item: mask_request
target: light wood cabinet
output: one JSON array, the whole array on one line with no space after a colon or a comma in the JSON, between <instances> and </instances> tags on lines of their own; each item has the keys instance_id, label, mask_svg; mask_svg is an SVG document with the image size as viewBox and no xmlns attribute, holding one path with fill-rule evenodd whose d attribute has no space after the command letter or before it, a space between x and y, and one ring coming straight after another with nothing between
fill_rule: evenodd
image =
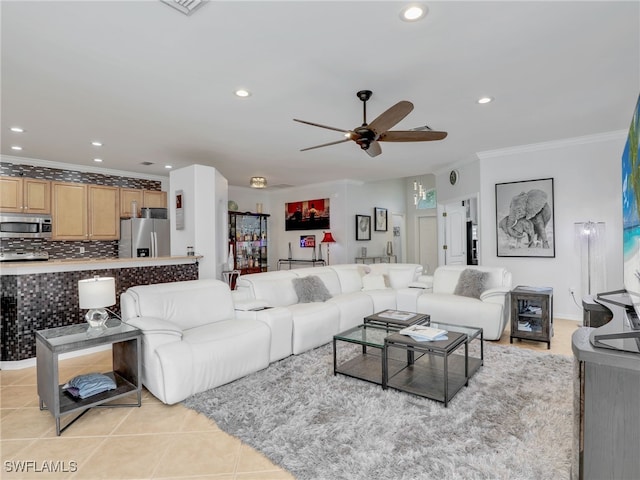
<instances>
[{"instance_id":1,"label":"light wood cabinet","mask_svg":"<svg viewBox=\"0 0 640 480\"><path fill-rule=\"evenodd\" d=\"M114 187L93 185L89 185L88 190L88 227L89 240L115 240L119 239L120 226L119 203L119 187Z\"/></svg>"},{"instance_id":2,"label":"light wood cabinet","mask_svg":"<svg viewBox=\"0 0 640 480\"><path fill-rule=\"evenodd\" d=\"M53 182L52 187L53 209L53 240L119 240L119 188L115 187L59 182Z\"/></svg>"},{"instance_id":3,"label":"light wood cabinet","mask_svg":"<svg viewBox=\"0 0 640 480\"><path fill-rule=\"evenodd\" d=\"M162 191L157 191L143 190L143 206L149 208L167 208L167 196L166 192Z\"/></svg>"},{"instance_id":4,"label":"light wood cabinet","mask_svg":"<svg viewBox=\"0 0 640 480\"><path fill-rule=\"evenodd\" d=\"M138 218L141 214L140 210L143 205L143 190L139 189L120 188L120 216L124 218L130 218L134 216L131 209L131 205L133 201L137 202L138 209L137 214Z\"/></svg>"},{"instance_id":5,"label":"light wood cabinet","mask_svg":"<svg viewBox=\"0 0 640 480\"><path fill-rule=\"evenodd\" d=\"M136 200L138 207L137 217L141 217L141 208L145 207L152 208L167 208L167 194L163 191L154 191L138 189L120 188L120 216L124 218L130 218L134 215L131 209L131 202Z\"/></svg>"},{"instance_id":6,"label":"light wood cabinet","mask_svg":"<svg viewBox=\"0 0 640 480\"><path fill-rule=\"evenodd\" d=\"M43 180L23 177L0 177L0 211L4 212L23 213L30 213L51 214L51 182L47 180Z\"/></svg>"},{"instance_id":7,"label":"light wood cabinet","mask_svg":"<svg viewBox=\"0 0 640 480\"><path fill-rule=\"evenodd\" d=\"M53 225L52 240L88 240L87 218L88 206L88 185L76 183L52 182L52 215Z\"/></svg>"}]
</instances>

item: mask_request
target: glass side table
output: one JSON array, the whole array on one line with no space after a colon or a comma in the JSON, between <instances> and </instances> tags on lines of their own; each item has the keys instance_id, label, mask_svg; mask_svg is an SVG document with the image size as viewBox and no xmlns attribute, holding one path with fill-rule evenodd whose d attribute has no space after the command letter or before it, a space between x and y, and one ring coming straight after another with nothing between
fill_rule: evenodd
<instances>
[{"instance_id":1,"label":"glass side table","mask_svg":"<svg viewBox=\"0 0 640 480\"><path fill-rule=\"evenodd\" d=\"M86 323L36 331L37 388L40 410L49 409L56 422L56 432L58 436L67 428L91 408L99 406L108 407L120 407L141 406L141 343L142 331L117 319L109 319L105 328L92 328ZM84 399L74 398L63 390L59 377L59 354L86 349L107 344L112 344L112 359L113 371L104 374L115 380L116 389L100 393ZM132 394L136 394L137 403L107 403ZM80 413L61 428L61 417L76 412Z\"/></svg>"}]
</instances>

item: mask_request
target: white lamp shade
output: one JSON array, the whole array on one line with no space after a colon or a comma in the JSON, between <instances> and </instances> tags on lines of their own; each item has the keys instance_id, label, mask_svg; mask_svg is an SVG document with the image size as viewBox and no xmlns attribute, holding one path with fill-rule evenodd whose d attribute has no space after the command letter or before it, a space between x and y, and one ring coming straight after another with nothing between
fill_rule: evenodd
<instances>
[{"instance_id":1,"label":"white lamp shade","mask_svg":"<svg viewBox=\"0 0 640 480\"><path fill-rule=\"evenodd\" d=\"M112 277L94 277L96 278L81 280L78 283L79 299L79 307L82 309L96 309L114 305L116 303L115 290L115 279Z\"/></svg>"}]
</instances>

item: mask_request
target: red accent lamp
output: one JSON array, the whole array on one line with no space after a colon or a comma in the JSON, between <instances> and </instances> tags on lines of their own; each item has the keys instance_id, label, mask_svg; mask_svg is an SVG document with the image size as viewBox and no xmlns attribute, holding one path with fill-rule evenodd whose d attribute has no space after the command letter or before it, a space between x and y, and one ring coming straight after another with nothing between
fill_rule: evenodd
<instances>
[{"instance_id":1,"label":"red accent lamp","mask_svg":"<svg viewBox=\"0 0 640 480\"><path fill-rule=\"evenodd\" d=\"M329 249L331 243L336 243L336 241L333 237L331 233L332 232L323 232L324 236L322 240L321 239L321 243L327 243L327 265L329 265L330 264Z\"/></svg>"}]
</instances>

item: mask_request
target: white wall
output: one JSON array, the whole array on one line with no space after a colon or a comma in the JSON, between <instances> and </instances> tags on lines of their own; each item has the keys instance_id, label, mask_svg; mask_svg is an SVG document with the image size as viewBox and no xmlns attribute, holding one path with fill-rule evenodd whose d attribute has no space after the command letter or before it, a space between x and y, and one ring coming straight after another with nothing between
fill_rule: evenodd
<instances>
[{"instance_id":1,"label":"white wall","mask_svg":"<svg viewBox=\"0 0 640 480\"><path fill-rule=\"evenodd\" d=\"M291 241L293 258L311 259L312 251L298 247L300 235L316 235L316 241L320 242L323 236L323 230L295 231L285 231L285 203L325 198L330 198L330 230L336 242L330 246L330 264L353 263L356 256L359 256L361 246L367 247L368 255L384 255L386 250L386 242L392 240L391 213L406 214L404 179L395 179L378 182L365 183L345 180L270 191L268 202L271 216L269 220L269 268L275 270L278 258L288 258L288 245ZM371 241L355 241L355 214L370 215L373 219L375 207L388 209L388 232L376 232L372 225ZM322 246L322 256L326 260L327 247Z\"/></svg>"},{"instance_id":2,"label":"white wall","mask_svg":"<svg viewBox=\"0 0 640 480\"><path fill-rule=\"evenodd\" d=\"M227 211L228 191L227 180L215 168L199 165L193 165L171 171L168 198L171 222L171 255L186 255L187 246L193 246L197 255L203 255L199 268L199 278L215 278L220 279L227 254L228 222ZM177 230L175 218L176 210L175 195L181 189L183 193L184 229Z\"/></svg>"},{"instance_id":3,"label":"white wall","mask_svg":"<svg viewBox=\"0 0 640 480\"><path fill-rule=\"evenodd\" d=\"M550 286L554 288L554 316L579 320L583 317L581 307L575 304L569 292L570 287L580 288L580 260L575 241L574 223L583 221L606 222L606 274L607 290L622 288L622 216L621 193L621 159L627 132L612 133L497 151L480 153L480 244L481 264L486 265L504 266L512 272L514 285ZM537 179L541 178L554 178L555 258L507 257L496 257L496 238L495 183ZM577 302L581 304L580 295L576 295Z\"/></svg>"}]
</instances>

